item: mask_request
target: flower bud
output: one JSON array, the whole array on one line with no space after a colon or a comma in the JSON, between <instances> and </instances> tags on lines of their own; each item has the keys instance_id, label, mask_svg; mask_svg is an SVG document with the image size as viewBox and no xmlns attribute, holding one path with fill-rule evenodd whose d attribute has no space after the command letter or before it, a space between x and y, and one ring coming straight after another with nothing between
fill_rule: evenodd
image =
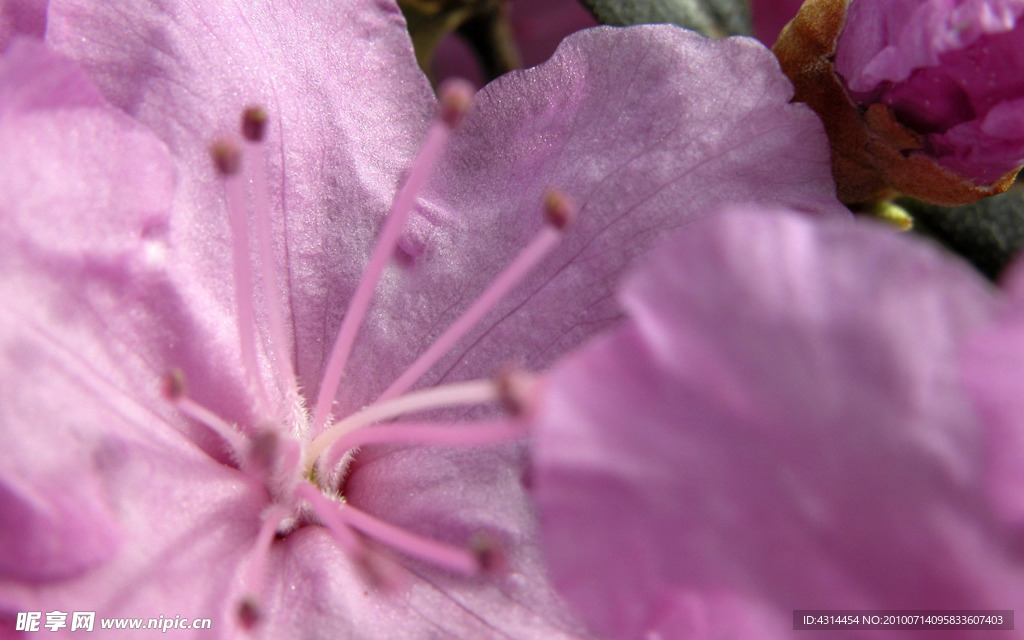
<instances>
[{"instance_id":1,"label":"flower bud","mask_svg":"<svg viewBox=\"0 0 1024 640\"><path fill-rule=\"evenodd\" d=\"M851 205L866 204L901 193L937 204L950 205L964 204L1008 189L1024 159L1024 73L1016 43L1024 37L1024 5L1008 1L955 3L917 0L808 0L794 20L784 30L774 48L784 69L796 86L796 99L811 105L823 119L832 145L833 170L840 199Z\"/></svg>"}]
</instances>

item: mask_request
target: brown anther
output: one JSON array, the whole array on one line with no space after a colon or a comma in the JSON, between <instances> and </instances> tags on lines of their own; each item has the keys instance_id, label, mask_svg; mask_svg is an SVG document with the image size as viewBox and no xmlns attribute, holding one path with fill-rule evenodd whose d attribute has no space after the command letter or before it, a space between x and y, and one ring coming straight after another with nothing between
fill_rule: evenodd
<instances>
[{"instance_id":1,"label":"brown anther","mask_svg":"<svg viewBox=\"0 0 1024 640\"><path fill-rule=\"evenodd\" d=\"M447 126L454 127L459 124L471 105L475 91L471 83L461 79L454 78L445 81L438 89L438 94L440 105L440 117Z\"/></svg>"},{"instance_id":2,"label":"brown anther","mask_svg":"<svg viewBox=\"0 0 1024 640\"><path fill-rule=\"evenodd\" d=\"M246 108L243 112L241 131L244 138L249 141L254 142L262 142L265 136L269 117L265 109L260 106L251 106Z\"/></svg>"},{"instance_id":3,"label":"brown anther","mask_svg":"<svg viewBox=\"0 0 1024 640\"><path fill-rule=\"evenodd\" d=\"M543 201L543 206L545 218L549 224L559 230L564 230L575 218L577 212L575 205L569 197L560 191L550 188L544 192Z\"/></svg>"},{"instance_id":4,"label":"brown anther","mask_svg":"<svg viewBox=\"0 0 1024 640\"><path fill-rule=\"evenodd\" d=\"M240 625L246 630L251 630L258 624L262 617L261 609L255 598L251 596L247 596L240 601L236 612Z\"/></svg>"},{"instance_id":5,"label":"brown anther","mask_svg":"<svg viewBox=\"0 0 1024 640\"><path fill-rule=\"evenodd\" d=\"M524 415L531 408L534 385L534 377L521 369L511 366L507 366L500 369L495 379L498 394L499 402L508 414L516 417Z\"/></svg>"},{"instance_id":6,"label":"brown anther","mask_svg":"<svg viewBox=\"0 0 1024 640\"><path fill-rule=\"evenodd\" d=\"M506 571L508 567L508 558L504 548L490 532L482 531L473 535L470 544L472 550L475 555L481 571L486 574L500 574Z\"/></svg>"},{"instance_id":7,"label":"brown anther","mask_svg":"<svg viewBox=\"0 0 1024 640\"><path fill-rule=\"evenodd\" d=\"M185 380L183 372L179 369L173 369L164 376L162 388L163 395L168 399L174 401L185 395Z\"/></svg>"},{"instance_id":8,"label":"brown anther","mask_svg":"<svg viewBox=\"0 0 1024 640\"><path fill-rule=\"evenodd\" d=\"M213 143L210 148L211 157L218 172L224 176L228 176L236 174L241 169L241 152L237 145L227 140L218 140Z\"/></svg>"}]
</instances>

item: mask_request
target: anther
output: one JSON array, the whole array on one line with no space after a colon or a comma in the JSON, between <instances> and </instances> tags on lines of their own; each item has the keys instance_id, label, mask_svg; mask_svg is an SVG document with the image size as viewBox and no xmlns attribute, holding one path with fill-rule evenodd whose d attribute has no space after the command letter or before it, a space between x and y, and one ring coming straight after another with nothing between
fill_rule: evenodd
<instances>
[{"instance_id":1,"label":"anther","mask_svg":"<svg viewBox=\"0 0 1024 640\"><path fill-rule=\"evenodd\" d=\"M457 78L452 78L442 83L438 90L438 96L440 104L440 117L447 126L452 128L458 125L465 115L472 103L475 91L471 83L465 80Z\"/></svg>"},{"instance_id":2,"label":"anther","mask_svg":"<svg viewBox=\"0 0 1024 640\"><path fill-rule=\"evenodd\" d=\"M262 618L262 612L257 601L252 597L246 597L239 603L236 613L239 623L245 631L249 631L253 629Z\"/></svg>"},{"instance_id":3,"label":"anther","mask_svg":"<svg viewBox=\"0 0 1024 640\"><path fill-rule=\"evenodd\" d=\"M496 383L498 391L499 401L506 412L515 417L520 417L528 413L534 404L536 380L534 376L520 369L513 367L508 367L501 369L496 377Z\"/></svg>"},{"instance_id":4,"label":"anther","mask_svg":"<svg viewBox=\"0 0 1024 640\"><path fill-rule=\"evenodd\" d=\"M494 535L486 531L482 531L473 535L470 541L470 547L476 557L478 565L484 573L493 575L505 573L508 568L508 557L503 546L497 540Z\"/></svg>"},{"instance_id":5,"label":"anther","mask_svg":"<svg viewBox=\"0 0 1024 640\"><path fill-rule=\"evenodd\" d=\"M569 197L560 191L550 187L544 194L543 199L544 214L547 222L559 230L563 230L574 221L577 211L575 205Z\"/></svg>"},{"instance_id":6,"label":"anther","mask_svg":"<svg viewBox=\"0 0 1024 640\"><path fill-rule=\"evenodd\" d=\"M261 106L250 106L243 111L241 131L244 138L251 142L260 142L264 139L266 132L268 120L268 114Z\"/></svg>"},{"instance_id":7,"label":"anther","mask_svg":"<svg viewBox=\"0 0 1024 640\"><path fill-rule=\"evenodd\" d=\"M185 380L183 372L179 369L175 368L170 371L164 376L162 388L164 397L172 401L176 401L185 395Z\"/></svg>"},{"instance_id":8,"label":"anther","mask_svg":"<svg viewBox=\"0 0 1024 640\"><path fill-rule=\"evenodd\" d=\"M238 146L227 140L218 140L213 143L210 148L210 154L216 168L221 175L228 176L237 174L241 167L241 152Z\"/></svg>"}]
</instances>

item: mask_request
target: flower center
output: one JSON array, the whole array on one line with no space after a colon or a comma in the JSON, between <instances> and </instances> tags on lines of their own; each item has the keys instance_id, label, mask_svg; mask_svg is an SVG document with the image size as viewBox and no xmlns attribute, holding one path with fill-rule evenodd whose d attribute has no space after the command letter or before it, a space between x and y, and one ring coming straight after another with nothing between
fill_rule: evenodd
<instances>
[{"instance_id":1,"label":"flower center","mask_svg":"<svg viewBox=\"0 0 1024 640\"><path fill-rule=\"evenodd\" d=\"M233 425L187 396L185 376L175 371L166 376L164 394L185 415L217 433L227 445L239 470L267 492L268 504L239 582L237 621L245 629L259 622L269 555L276 542L302 526L323 526L371 584L393 586L402 574L401 567L366 542L370 537L390 548L468 576L496 567L501 554L485 532L463 546L455 546L419 535L376 518L346 502L342 487L355 452L365 444L414 443L453 446L482 446L515 439L524 434L523 422L517 419L455 425L448 423L378 423L421 411L462 405L499 404L515 416L529 401L531 378L525 374L505 373L494 378L451 384L413 392L408 391L558 244L575 211L566 197L551 190L539 207L547 219L535 237L442 335L370 405L355 413L332 421L333 404L346 370L347 362L383 271L394 254L403 227L419 193L436 166L451 133L469 107L473 89L459 81L443 84L439 91L440 109L394 201L360 280L346 310L319 386L312 417L300 395L287 340L279 277L276 273L262 145L269 121L262 108L247 108L242 119L242 140L221 140L211 147L214 164L223 180L230 225L241 360L261 425ZM260 283L266 329L265 341L258 330L254 286ZM270 362L271 383L259 372L260 361ZM250 228L255 228L255 261L250 251Z\"/></svg>"}]
</instances>

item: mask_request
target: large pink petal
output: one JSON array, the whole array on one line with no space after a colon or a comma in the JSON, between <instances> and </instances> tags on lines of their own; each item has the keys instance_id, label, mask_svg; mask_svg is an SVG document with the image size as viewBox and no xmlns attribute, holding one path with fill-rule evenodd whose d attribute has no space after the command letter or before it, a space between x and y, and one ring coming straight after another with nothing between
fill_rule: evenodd
<instances>
[{"instance_id":1,"label":"large pink petal","mask_svg":"<svg viewBox=\"0 0 1024 640\"><path fill-rule=\"evenodd\" d=\"M515 361L530 368L542 368L590 335L613 324L622 315L612 293L622 272L660 237L729 203L755 201L841 217L850 215L834 198L824 134L816 117L801 105L788 104L793 91L770 52L750 39L711 40L672 26L648 26L623 29L597 28L570 35L549 63L505 76L485 87L456 137L400 245L406 258L394 269L394 286L382 295L380 323L367 328L355 353L359 371L386 383L396 370L373 366L388 340L403 339L389 348L395 363L410 362L483 288L543 224L539 205L548 186L562 190L579 204L579 214L560 247L425 378L430 382L491 374L502 362ZM777 158L786 158L786 171L778 171Z\"/></svg>"},{"instance_id":2,"label":"large pink petal","mask_svg":"<svg viewBox=\"0 0 1024 640\"><path fill-rule=\"evenodd\" d=\"M345 492L350 503L378 517L425 536L464 547L482 532L499 544L508 566L497 574L468 579L413 560L398 558L406 568L409 586L390 594L349 587L361 584L350 563L338 554L334 545L311 529L290 537L276 565L281 573L279 597L280 616L273 621L270 633L286 633L292 623L321 630L324 638L330 628L343 637L346 629L354 637L453 638L577 638L585 636L547 580L535 534L532 507L519 482L522 452L516 447L501 447L491 450L463 450L453 455L443 450L420 447L378 447L361 454Z\"/></svg>"},{"instance_id":3,"label":"large pink petal","mask_svg":"<svg viewBox=\"0 0 1024 640\"><path fill-rule=\"evenodd\" d=\"M25 579L40 580L78 572L111 555L119 540L118 528L94 468L93 455L99 438L141 433L127 414L162 426L145 437L172 441L184 451L196 451L156 411L159 381L153 362L161 351L160 330L151 324L163 303L154 299L163 284L160 268L149 259L159 243L146 233L166 220L174 182L170 160L162 144L120 112L107 105L82 72L30 40L16 40L0 61L0 144L7 152L0 157L0 294L5 304L0 319L2 399L0 406L2 468L0 472L5 515L3 572Z\"/></svg>"},{"instance_id":4,"label":"large pink petal","mask_svg":"<svg viewBox=\"0 0 1024 640\"><path fill-rule=\"evenodd\" d=\"M373 0L282 3L272 1L201 3L183 1L135 3L129 8L78 0L58 0L51 5L47 42L83 63L109 99L155 131L176 156L182 179L170 231L175 252L171 259L202 283L202 289L190 292L194 303L210 307L208 315L232 316L235 309L223 192L207 155L214 136L236 133L242 108L250 104L263 103L271 117L266 162L279 272L284 273L300 385L314 395L324 359L402 173L416 150L434 104L428 83L416 66L404 22L393 1Z\"/></svg>"},{"instance_id":5,"label":"large pink petal","mask_svg":"<svg viewBox=\"0 0 1024 640\"><path fill-rule=\"evenodd\" d=\"M557 586L599 629L618 637L639 637L668 617L687 619L687 607L715 611L731 606L745 613L728 624L775 619L765 635L789 636L793 609L1012 608L1024 591L1024 577L1006 532L997 527L983 489L983 438L958 384L956 369L959 342L992 315L992 295L965 266L949 262L934 251L879 229L814 223L796 215L755 211L723 215L663 244L627 283L622 294L631 320L568 358L550 374L536 428L537 489L545 547Z\"/></svg>"},{"instance_id":6,"label":"large pink petal","mask_svg":"<svg viewBox=\"0 0 1024 640\"><path fill-rule=\"evenodd\" d=\"M972 337L964 351L963 362L963 379L981 415L987 431L986 446L988 481L992 497L1004 520L1021 530L1024 524L1024 409L1020 393L1022 373L1024 369L1024 270L1019 262L1007 275L1005 282L1007 293L1006 299L995 322L979 331Z\"/></svg>"}]
</instances>

